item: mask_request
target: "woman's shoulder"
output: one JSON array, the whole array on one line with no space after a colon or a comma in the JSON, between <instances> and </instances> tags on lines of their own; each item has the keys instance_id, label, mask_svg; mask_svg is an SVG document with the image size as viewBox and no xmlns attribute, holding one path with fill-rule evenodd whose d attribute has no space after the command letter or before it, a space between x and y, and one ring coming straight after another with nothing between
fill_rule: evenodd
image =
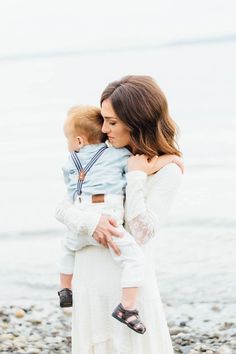
<instances>
[{"instance_id":1,"label":"woman's shoulder","mask_svg":"<svg viewBox=\"0 0 236 354\"><path fill-rule=\"evenodd\" d=\"M176 187L181 184L183 174L180 168L177 164L173 163L169 163L154 174L148 177L150 184L161 185L166 187L170 186L174 187L175 185Z\"/></svg>"},{"instance_id":2,"label":"woman's shoulder","mask_svg":"<svg viewBox=\"0 0 236 354\"><path fill-rule=\"evenodd\" d=\"M181 178L182 174L182 172L179 166L175 163L169 163L166 165L154 174L154 175L159 176L166 175Z\"/></svg>"}]
</instances>

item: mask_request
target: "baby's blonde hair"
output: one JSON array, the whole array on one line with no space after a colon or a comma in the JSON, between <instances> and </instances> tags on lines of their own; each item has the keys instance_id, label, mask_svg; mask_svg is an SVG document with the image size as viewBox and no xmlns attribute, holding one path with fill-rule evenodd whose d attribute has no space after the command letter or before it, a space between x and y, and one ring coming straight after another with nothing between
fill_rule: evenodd
<instances>
[{"instance_id":1,"label":"baby's blonde hair","mask_svg":"<svg viewBox=\"0 0 236 354\"><path fill-rule=\"evenodd\" d=\"M106 134L102 133L101 128L102 128L103 120L100 109L94 106L85 106L79 105L73 107L69 109L68 114L68 122L71 128L75 133L77 135L84 135L87 139L90 144L94 144L106 141Z\"/></svg>"}]
</instances>

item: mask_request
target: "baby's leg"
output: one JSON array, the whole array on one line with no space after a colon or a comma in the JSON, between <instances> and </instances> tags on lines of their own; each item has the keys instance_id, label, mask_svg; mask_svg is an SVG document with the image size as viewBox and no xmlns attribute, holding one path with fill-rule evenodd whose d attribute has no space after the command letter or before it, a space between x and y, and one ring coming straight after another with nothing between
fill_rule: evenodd
<instances>
[{"instance_id":1,"label":"baby's leg","mask_svg":"<svg viewBox=\"0 0 236 354\"><path fill-rule=\"evenodd\" d=\"M66 288L71 289L72 280L73 276L73 274L68 274L60 273L60 285L61 289Z\"/></svg>"},{"instance_id":2,"label":"baby's leg","mask_svg":"<svg viewBox=\"0 0 236 354\"><path fill-rule=\"evenodd\" d=\"M146 329L139 317L136 309L137 305L137 300L139 291L139 287L143 284L145 261L144 263L144 255L140 246L136 242L134 238L129 233L125 231L123 227L119 227L123 233L123 237L119 238L115 237L112 238L114 243L120 248L121 254L120 256L116 255L111 248L111 253L114 260L121 265L122 269L121 283L122 289L122 295L121 304L117 306L113 313L113 317L127 324L131 328L137 332L143 334Z\"/></svg>"},{"instance_id":3,"label":"baby's leg","mask_svg":"<svg viewBox=\"0 0 236 354\"><path fill-rule=\"evenodd\" d=\"M74 260L75 252L68 247L66 242L65 239L62 243L61 252L60 265L59 263L60 269L60 289L58 292L59 297L60 301L60 307L71 307L72 305L72 295L71 286L73 274L74 264Z\"/></svg>"},{"instance_id":4,"label":"baby's leg","mask_svg":"<svg viewBox=\"0 0 236 354\"><path fill-rule=\"evenodd\" d=\"M60 272L61 288L71 288L71 284L73 273L74 265L75 251L69 248L67 244L66 240L63 240L61 244L61 254L59 266Z\"/></svg>"},{"instance_id":5,"label":"baby's leg","mask_svg":"<svg viewBox=\"0 0 236 354\"><path fill-rule=\"evenodd\" d=\"M112 237L112 241L118 246L121 252L120 256L116 255L114 251L110 247L110 251L113 258L122 268L121 283L122 288L139 287L143 285L144 276L145 258L141 246L137 244L133 236L126 231L123 226L119 226L118 229L122 233L123 237Z\"/></svg>"},{"instance_id":6,"label":"baby's leg","mask_svg":"<svg viewBox=\"0 0 236 354\"><path fill-rule=\"evenodd\" d=\"M143 285L144 271L144 256L141 248L136 242L133 236L131 236L122 226L118 227L123 234L122 238L112 237L113 242L120 248L121 254L120 256L117 255L111 250L112 257L122 268L121 284L122 288L122 305L127 309L132 310L136 307L136 303L138 294L139 287Z\"/></svg>"}]
</instances>

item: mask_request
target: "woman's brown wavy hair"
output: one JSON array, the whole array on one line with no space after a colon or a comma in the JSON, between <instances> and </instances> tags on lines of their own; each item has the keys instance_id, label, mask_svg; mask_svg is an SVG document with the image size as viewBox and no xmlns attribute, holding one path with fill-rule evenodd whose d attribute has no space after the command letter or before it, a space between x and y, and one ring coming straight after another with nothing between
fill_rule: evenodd
<instances>
[{"instance_id":1,"label":"woman's brown wavy hair","mask_svg":"<svg viewBox=\"0 0 236 354\"><path fill-rule=\"evenodd\" d=\"M104 100L109 99L115 112L120 119L130 130L133 154L144 154L151 158L156 155L170 154L181 155L176 142L177 129L176 125L169 115L166 97L152 77L132 75L123 77L121 80L112 82L106 87L101 96L101 105Z\"/></svg>"}]
</instances>

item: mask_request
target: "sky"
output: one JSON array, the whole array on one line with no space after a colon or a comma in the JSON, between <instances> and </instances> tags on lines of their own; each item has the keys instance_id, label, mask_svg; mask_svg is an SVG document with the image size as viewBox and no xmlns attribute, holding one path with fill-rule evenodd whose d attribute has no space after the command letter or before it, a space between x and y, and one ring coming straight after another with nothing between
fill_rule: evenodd
<instances>
[{"instance_id":1,"label":"sky","mask_svg":"<svg viewBox=\"0 0 236 354\"><path fill-rule=\"evenodd\" d=\"M68 1L56 0L43 0L39 1L27 0L9 0L0 2L0 58L17 55L23 55L29 53L36 53L71 50L90 50L134 47L138 45L152 45L170 42L175 40L201 38L212 38L224 36L236 36L236 27L235 14L236 4L235 0L177 0L126 0L114 1L108 0L90 1L72 0Z\"/></svg>"}]
</instances>

